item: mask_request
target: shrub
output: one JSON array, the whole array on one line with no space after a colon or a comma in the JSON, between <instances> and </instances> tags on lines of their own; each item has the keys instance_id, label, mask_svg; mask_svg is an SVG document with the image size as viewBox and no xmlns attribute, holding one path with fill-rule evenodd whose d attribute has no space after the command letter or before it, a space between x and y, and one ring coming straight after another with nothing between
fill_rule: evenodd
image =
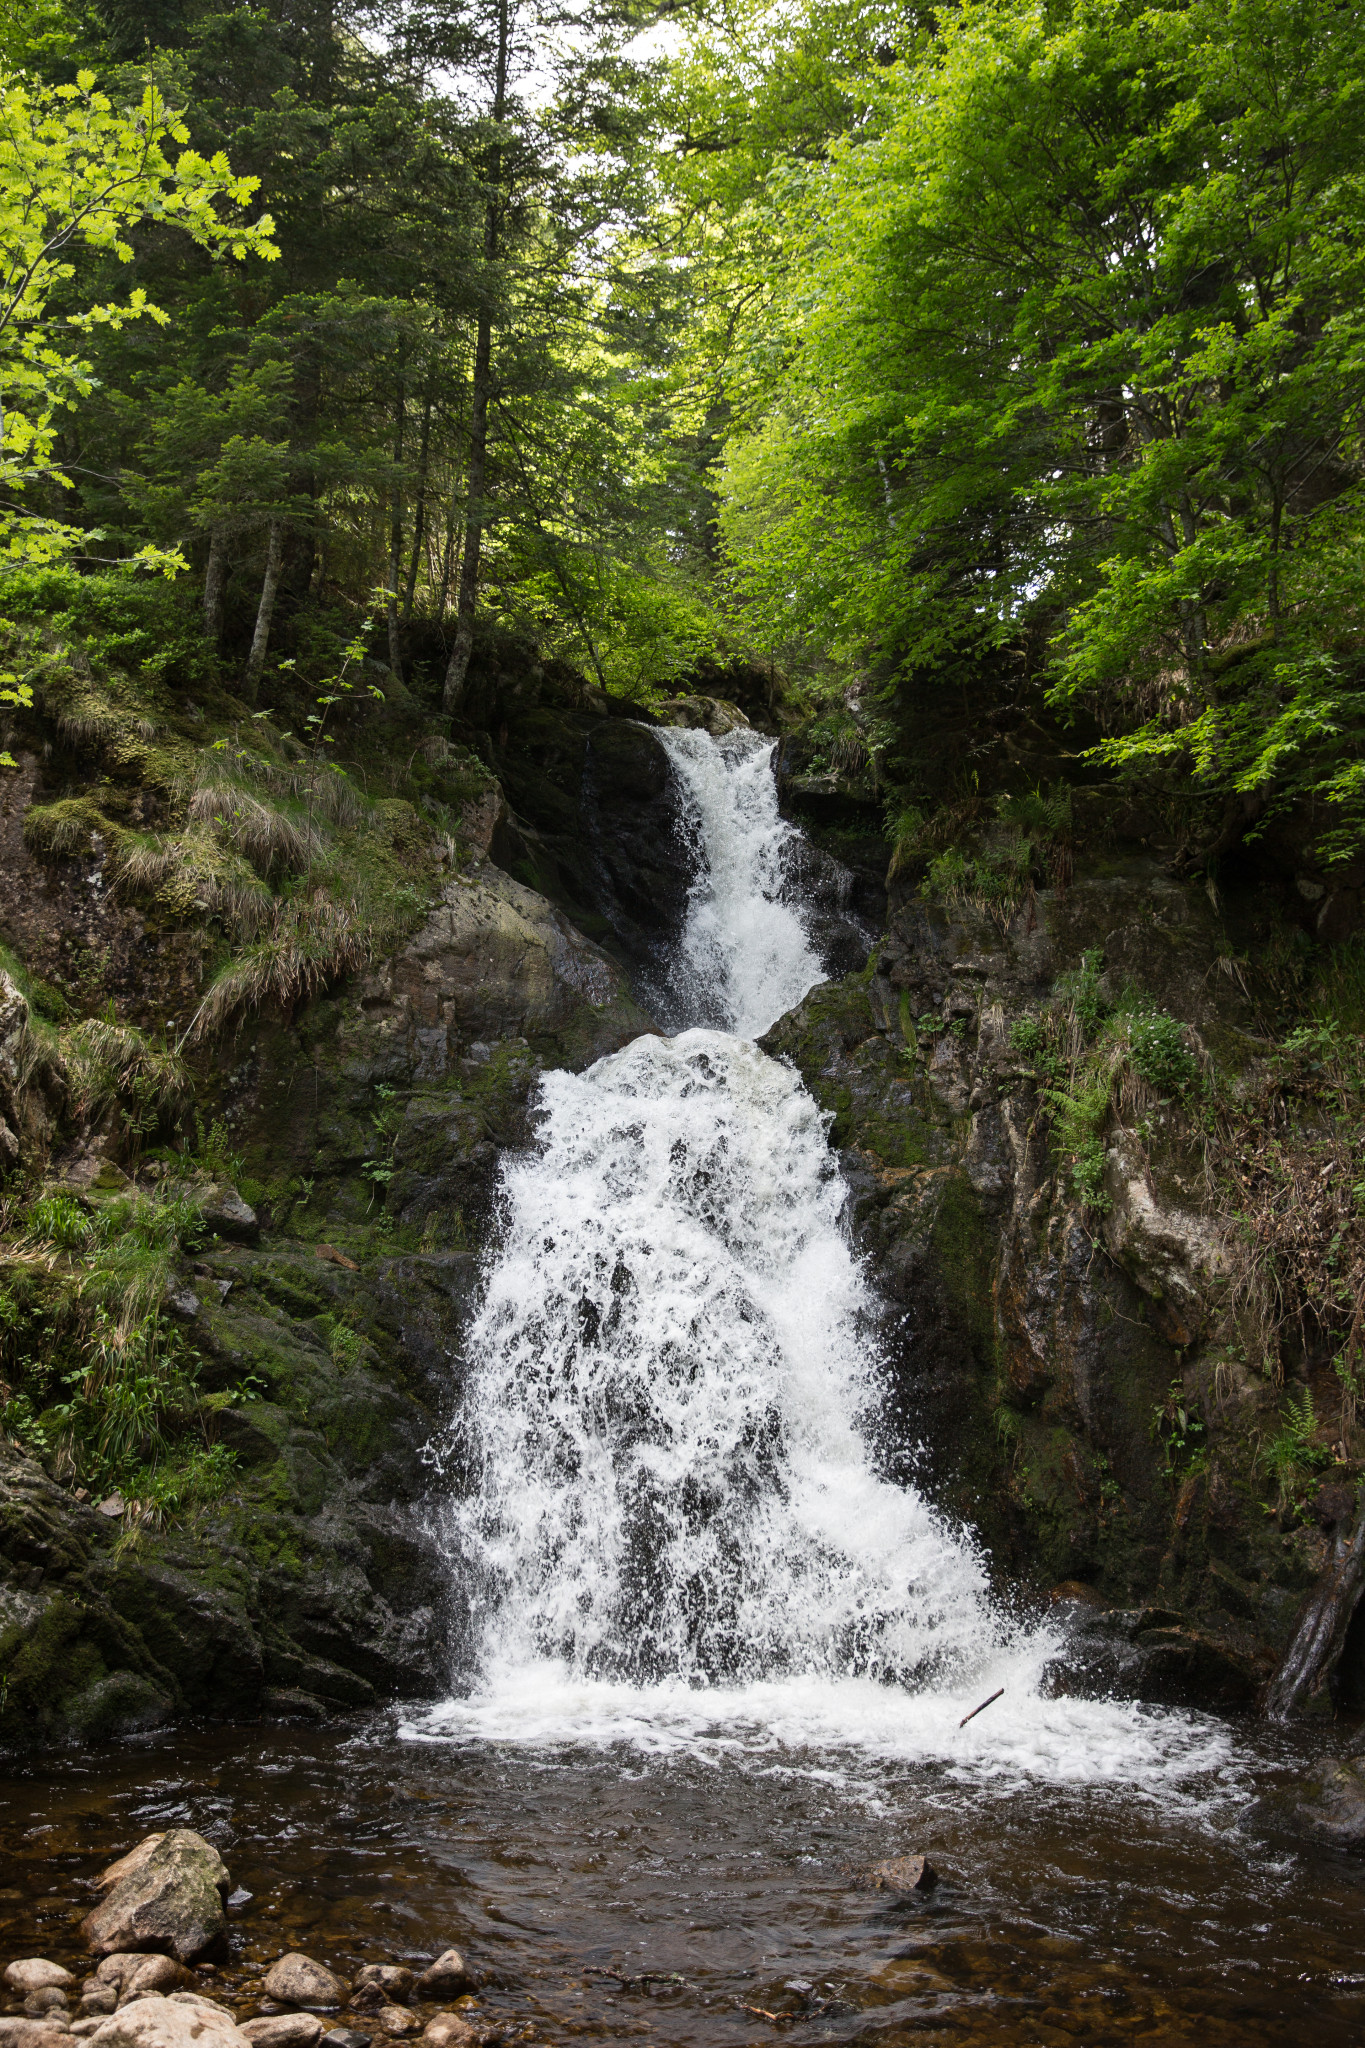
<instances>
[{"instance_id":1,"label":"shrub","mask_svg":"<svg viewBox=\"0 0 1365 2048\"><path fill-rule=\"evenodd\" d=\"M1185 1041L1184 1028L1178 1020L1165 1013L1135 1016L1129 1027L1129 1058L1137 1074L1163 1098L1181 1097L1192 1087L1198 1076L1197 1064Z\"/></svg>"}]
</instances>

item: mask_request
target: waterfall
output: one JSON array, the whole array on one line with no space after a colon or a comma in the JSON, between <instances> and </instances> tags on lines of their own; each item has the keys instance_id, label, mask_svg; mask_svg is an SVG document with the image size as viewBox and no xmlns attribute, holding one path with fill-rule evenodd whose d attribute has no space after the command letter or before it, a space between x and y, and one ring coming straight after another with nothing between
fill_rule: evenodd
<instances>
[{"instance_id":1,"label":"waterfall","mask_svg":"<svg viewBox=\"0 0 1365 2048\"><path fill-rule=\"evenodd\" d=\"M747 1038L759 1036L825 976L800 911L788 898L787 856L798 834L780 815L771 761L773 742L743 730L715 739L703 731L672 728L660 735L683 791L685 819L699 857L681 941L670 978L672 1022L712 1025Z\"/></svg>"},{"instance_id":2,"label":"waterfall","mask_svg":"<svg viewBox=\"0 0 1365 2048\"><path fill-rule=\"evenodd\" d=\"M1183 1752L1203 1758L1209 1745L1116 1704L1049 1699L1038 1681L1058 1641L1008 1621L990 1597L980 1548L914 1489L879 1477L871 1440L877 1386L871 1294L843 1224L844 1193L820 1112L798 1078L751 1042L822 976L799 909L784 898L790 832L778 814L767 743L673 731L666 742L687 792L698 866L673 990L687 1030L642 1038L583 1073L543 1076L535 1149L504 1163L502 1229L466 1346L474 1371L445 1459L452 1493L447 1531L456 1581L469 1601L473 1684L408 1732L533 1740L629 1737L653 1747L725 1725L784 1742L987 1758L1051 1775L1170 1773ZM962 1706L1007 1683L1012 1708L959 1730Z\"/></svg>"}]
</instances>

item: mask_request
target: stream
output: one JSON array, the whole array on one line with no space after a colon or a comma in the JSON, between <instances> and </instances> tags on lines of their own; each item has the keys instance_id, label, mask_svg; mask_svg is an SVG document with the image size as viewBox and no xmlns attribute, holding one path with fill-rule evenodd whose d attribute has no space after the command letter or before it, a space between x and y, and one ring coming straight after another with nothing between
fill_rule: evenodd
<instances>
[{"instance_id":1,"label":"stream","mask_svg":"<svg viewBox=\"0 0 1365 2048\"><path fill-rule=\"evenodd\" d=\"M150 1829L189 1824L219 1844L237 1882L234 1958L220 1978L243 1995L263 1963L294 1946L343 1968L464 1948L485 1975L484 2010L527 2041L1043 2043L1114 2038L1195 2044L1358 2041L1365 2009L1361 1866L1276 1850L1236 1826L1251 1799L1324 1746L1317 1734L1061 1693L1050 1681L1066 1651L1054 1628L1001 1605L974 1537L880 1472L875 1307L843 1223L844 1192L819 1113L797 1077L752 1043L823 976L820 959L784 875L793 832L779 817L766 740L666 732L698 855L685 931L657 1011L673 1036L642 1038L582 1074L544 1077L535 1149L505 1162L503 1222L468 1345L477 1370L437 1459L440 1536L461 1594L459 1675L448 1698L329 1728L203 1729L145 1736L105 1753L40 1757L0 1784L0 1950L74 1957L82 1875ZM872 1888L876 1863L925 1851L941 1882L910 1897Z\"/></svg>"}]
</instances>

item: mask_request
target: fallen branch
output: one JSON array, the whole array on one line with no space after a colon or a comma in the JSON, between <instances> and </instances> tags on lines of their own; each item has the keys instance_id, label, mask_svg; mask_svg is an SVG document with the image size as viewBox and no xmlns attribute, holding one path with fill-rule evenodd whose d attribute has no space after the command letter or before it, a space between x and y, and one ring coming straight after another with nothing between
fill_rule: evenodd
<instances>
[{"instance_id":1,"label":"fallen branch","mask_svg":"<svg viewBox=\"0 0 1365 2048\"><path fill-rule=\"evenodd\" d=\"M1003 1686L963 1717L959 1724L959 1728L964 1727L972 1720L1002 1695L1005 1689Z\"/></svg>"}]
</instances>

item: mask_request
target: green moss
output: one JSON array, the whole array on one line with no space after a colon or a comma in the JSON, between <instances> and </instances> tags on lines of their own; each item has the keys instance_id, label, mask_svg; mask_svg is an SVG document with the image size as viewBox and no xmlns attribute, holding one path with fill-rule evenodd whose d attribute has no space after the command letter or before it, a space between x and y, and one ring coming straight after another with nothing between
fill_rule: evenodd
<instances>
[{"instance_id":1,"label":"green moss","mask_svg":"<svg viewBox=\"0 0 1365 2048\"><path fill-rule=\"evenodd\" d=\"M978 1360L994 1364L997 1350L992 1285L996 1238L965 1175L944 1175L931 1240L948 1297L969 1332Z\"/></svg>"}]
</instances>

